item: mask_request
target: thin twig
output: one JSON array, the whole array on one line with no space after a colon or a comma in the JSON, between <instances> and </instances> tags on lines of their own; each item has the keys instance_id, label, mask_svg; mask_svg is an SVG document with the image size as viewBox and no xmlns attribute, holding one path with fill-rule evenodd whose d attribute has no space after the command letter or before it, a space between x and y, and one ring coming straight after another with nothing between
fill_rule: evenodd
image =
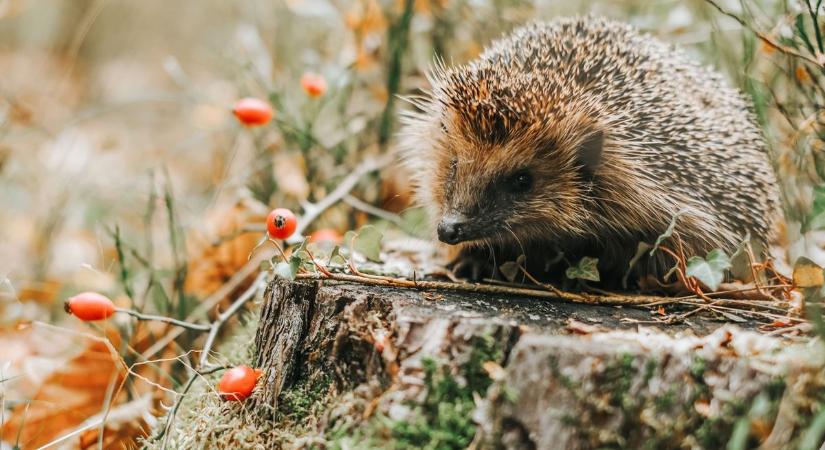
<instances>
[{"instance_id":1,"label":"thin twig","mask_svg":"<svg viewBox=\"0 0 825 450\"><path fill-rule=\"evenodd\" d=\"M536 279L523 267L519 264L519 268L526 277L531 281L537 285L549 290L555 294L559 296L563 295L564 293L554 286L550 284L542 283Z\"/></svg>"},{"instance_id":2,"label":"thin twig","mask_svg":"<svg viewBox=\"0 0 825 450\"><path fill-rule=\"evenodd\" d=\"M332 274L326 267L319 263L317 261L314 257L314 256L309 249L304 249L312 262L315 266L323 275L328 277L332 275Z\"/></svg>"},{"instance_id":3,"label":"thin twig","mask_svg":"<svg viewBox=\"0 0 825 450\"><path fill-rule=\"evenodd\" d=\"M714 309L725 310L735 312L744 315L757 315L763 317L769 318L775 320L786 320L801 323L805 322L805 320L801 318L797 318L786 316L774 314L762 311L755 311L745 310L734 308L716 305L710 306L709 304L709 308Z\"/></svg>"},{"instance_id":4,"label":"thin twig","mask_svg":"<svg viewBox=\"0 0 825 450\"><path fill-rule=\"evenodd\" d=\"M754 285L757 289L757 293L763 294L762 286L760 286L759 280L756 268L757 263L754 254L753 254L750 242L746 242L745 248L746 254L748 258L749 266L753 280Z\"/></svg>"},{"instance_id":5,"label":"thin twig","mask_svg":"<svg viewBox=\"0 0 825 450\"><path fill-rule=\"evenodd\" d=\"M146 321L157 321L164 322L188 329L198 331L209 331L212 327L207 324L199 324L180 320L164 316L144 314L130 309L116 308L115 310L118 312L124 313L134 317L139 320Z\"/></svg>"},{"instance_id":6,"label":"thin twig","mask_svg":"<svg viewBox=\"0 0 825 450\"><path fill-rule=\"evenodd\" d=\"M636 306L647 307L670 304L688 305L690 306L705 305L706 300L699 303L702 299L698 296L669 298L645 295L626 295L618 294L596 295L582 295L575 293L563 291L545 284L540 283L528 274L524 274L545 289L536 289L529 287L520 287L514 284L498 285L458 282L447 282L420 280L411 280L382 276L368 275L357 271L352 263L349 268L354 274L347 274L336 272L329 272L320 274L306 273L297 274L296 279L329 280L357 283L376 286L397 287L430 290L445 290L493 294L499 294L522 295L543 298L560 299L576 303L587 304ZM781 312L782 310L772 305L760 303L752 303L745 300L729 299L714 299L712 304Z\"/></svg>"}]
</instances>

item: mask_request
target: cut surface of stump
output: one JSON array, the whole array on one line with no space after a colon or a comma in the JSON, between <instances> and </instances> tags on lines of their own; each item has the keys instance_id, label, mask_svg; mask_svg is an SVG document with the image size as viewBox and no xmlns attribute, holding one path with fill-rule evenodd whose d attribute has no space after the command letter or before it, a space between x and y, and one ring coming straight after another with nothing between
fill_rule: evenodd
<instances>
[{"instance_id":1,"label":"cut surface of stump","mask_svg":"<svg viewBox=\"0 0 825 450\"><path fill-rule=\"evenodd\" d=\"M721 448L737 438L748 448L769 442L776 448L791 448L804 438L804 431L821 407L822 387L822 348L812 346L804 352L789 348L778 339L730 324L699 316L678 325L652 327L651 312L640 308L587 305L524 297L388 288L336 282L274 280L267 288L257 331L255 364L267 371L263 386L254 398L264 420L277 420L277 412L294 403L294 391L322 390L325 400L316 408L312 431L295 441L297 448L316 440L334 448L343 438L351 448L381 448L390 440L395 448L641 448Z\"/></svg>"}]
</instances>

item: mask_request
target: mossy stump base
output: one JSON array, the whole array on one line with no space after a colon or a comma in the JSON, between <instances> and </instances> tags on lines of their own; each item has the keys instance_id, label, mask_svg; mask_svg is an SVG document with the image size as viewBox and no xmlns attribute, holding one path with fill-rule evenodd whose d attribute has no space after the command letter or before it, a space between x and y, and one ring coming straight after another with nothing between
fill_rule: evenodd
<instances>
[{"instance_id":1,"label":"mossy stump base","mask_svg":"<svg viewBox=\"0 0 825 450\"><path fill-rule=\"evenodd\" d=\"M587 305L527 298L385 288L343 283L275 280L267 287L257 332L255 364L265 369L263 384L253 398L263 420L308 420L292 445L302 448L506 448L511 449L666 448L757 448L797 448L822 403L821 362L807 354L783 357L788 347L778 339L710 319L698 317L680 325L652 328L650 310Z\"/></svg>"}]
</instances>

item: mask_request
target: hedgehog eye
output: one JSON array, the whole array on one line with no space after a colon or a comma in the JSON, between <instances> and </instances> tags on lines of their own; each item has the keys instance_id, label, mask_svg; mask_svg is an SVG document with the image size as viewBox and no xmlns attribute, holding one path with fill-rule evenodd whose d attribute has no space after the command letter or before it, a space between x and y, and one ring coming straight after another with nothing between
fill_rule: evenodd
<instances>
[{"instance_id":1,"label":"hedgehog eye","mask_svg":"<svg viewBox=\"0 0 825 450\"><path fill-rule=\"evenodd\" d=\"M532 176L528 170L524 169L517 172L510 176L507 180L507 187L510 192L517 193L523 193L528 191L531 189L533 182Z\"/></svg>"}]
</instances>

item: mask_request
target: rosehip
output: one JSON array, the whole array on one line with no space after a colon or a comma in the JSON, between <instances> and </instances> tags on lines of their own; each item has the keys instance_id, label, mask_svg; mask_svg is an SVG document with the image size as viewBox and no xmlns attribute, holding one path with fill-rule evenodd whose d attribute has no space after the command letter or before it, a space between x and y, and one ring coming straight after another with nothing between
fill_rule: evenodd
<instances>
[{"instance_id":1,"label":"rosehip","mask_svg":"<svg viewBox=\"0 0 825 450\"><path fill-rule=\"evenodd\" d=\"M307 71L300 79L301 84L305 92L309 97L316 98L322 96L326 92L327 86L325 78L321 75Z\"/></svg>"},{"instance_id":2,"label":"rosehip","mask_svg":"<svg viewBox=\"0 0 825 450\"><path fill-rule=\"evenodd\" d=\"M243 98L236 103L233 109L233 113L242 124L249 126L259 126L268 123L274 115L272 107L265 101L255 98Z\"/></svg>"},{"instance_id":3,"label":"rosehip","mask_svg":"<svg viewBox=\"0 0 825 450\"><path fill-rule=\"evenodd\" d=\"M296 228L297 224L296 216L289 210L284 208L276 208L267 216L266 223L268 232L271 237L277 239L286 239L292 235Z\"/></svg>"},{"instance_id":4,"label":"rosehip","mask_svg":"<svg viewBox=\"0 0 825 450\"><path fill-rule=\"evenodd\" d=\"M334 244L340 244L343 242L343 238L340 233L336 230L331 228L325 228L314 231L310 236L310 242L319 243L327 242Z\"/></svg>"},{"instance_id":5,"label":"rosehip","mask_svg":"<svg viewBox=\"0 0 825 450\"><path fill-rule=\"evenodd\" d=\"M98 293L92 292L84 292L67 299L64 304L64 308L67 313L73 314L80 319L86 321L97 321L106 319L115 312L115 307L112 301L108 298Z\"/></svg>"},{"instance_id":6,"label":"rosehip","mask_svg":"<svg viewBox=\"0 0 825 450\"><path fill-rule=\"evenodd\" d=\"M253 369L244 365L227 370L223 375L218 384L218 390L225 400L237 401L241 401L249 397L252 393L262 372L260 369Z\"/></svg>"}]
</instances>

